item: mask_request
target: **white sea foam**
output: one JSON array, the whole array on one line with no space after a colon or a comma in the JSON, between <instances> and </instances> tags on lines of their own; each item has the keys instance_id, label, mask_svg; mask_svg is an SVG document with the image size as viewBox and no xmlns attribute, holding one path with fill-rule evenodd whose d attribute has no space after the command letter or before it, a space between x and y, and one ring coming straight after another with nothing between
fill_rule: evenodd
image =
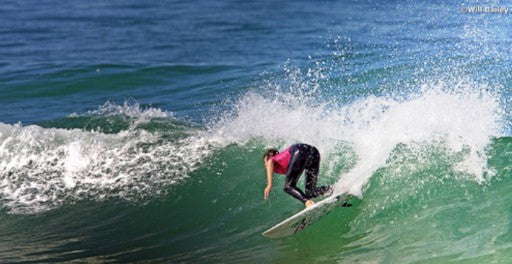
<instances>
[{"instance_id":1,"label":"white sea foam","mask_svg":"<svg viewBox=\"0 0 512 264\"><path fill-rule=\"evenodd\" d=\"M489 144L491 137L500 135L503 115L500 111L499 98L484 86L466 82L452 84L425 84L416 94L409 94L407 98L392 96L369 96L341 106L330 102L318 102L303 94L292 94L279 91L271 97L249 92L205 132L187 128L185 134L170 140L163 140L163 131L149 132L135 127L142 122L150 122L151 118L169 118L171 114L155 109L142 109L138 106L119 106L108 104L88 115L127 115L133 119L130 128L114 134L87 131L46 128L34 125L29 126L0 124L0 194L6 207L13 213L30 213L47 210L82 199L101 199L116 197L132 200L158 195L186 178L212 151L214 146L223 146L233 143L244 144L255 139L261 140L269 146L284 146L297 142L309 143L317 146L322 154L323 175L329 175L342 146L351 148L353 153L349 154L344 150L342 155L351 155L356 157L350 169L335 176L337 191L362 196L366 185L376 170L383 167L395 147L400 144L427 144L442 141L450 151L458 152L463 151L465 156L453 169L470 174L475 181L483 181L486 170L485 148Z\"/></svg>"},{"instance_id":2,"label":"white sea foam","mask_svg":"<svg viewBox=\"0 0 512 264\"><path fill-rule=\"evenodd\" d=\"M145 120L148 118L152 118L163 117L161 118L169 117L173 117L172 113L156 108L145 108L141 107L139 103L130 103L125 101L123 105L119 105L112 102L107 102L97 108L99 109L89 111L84 114L73 114L70 116L89 116L93 115L98 116L102 116L123 115L129 117Z\"/></svg>"},{"instance_id":3,"label":"white sea foam","mask_svg":"<svg viewBox=\"0 0 512 264\"><path fill-rule=\"evenodd\" d=\"M208 141L195 130L186 130L187 136L176 137L172 140L162 140L162 134L167 131L149 132L144 130L131 128L115 134L107 134L76 129L71 130L41 127L36 125L24 126L20 124L12 125L0 123L0 195L6 208L13 213L32 213L47 210L82 199L102 199L114 197L130 200L139 200L144 197L158 195L184 179L195 169L202 159L210 153L211 149ZM145 121L149 121L148 117L163 117L162 112L152 109L149 113L137 106L131 107L126 105L118 108L113 105L107 106L109 114L128 114L136 120L135 124ZM102 106L96 114L105 114Z\"/></svg>"}]
</instances>

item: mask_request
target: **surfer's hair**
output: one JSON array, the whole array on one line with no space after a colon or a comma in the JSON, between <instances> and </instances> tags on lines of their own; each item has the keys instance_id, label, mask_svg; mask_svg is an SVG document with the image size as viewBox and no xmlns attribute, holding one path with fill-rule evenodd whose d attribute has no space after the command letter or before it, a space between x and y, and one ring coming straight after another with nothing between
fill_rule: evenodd
<instances>
[{"instance_id":1,"label":"surfer's hair","mask_svg":"<svg viewBox=\"0 0 512 264\"><path fill-rule=\"evenodd\" d=\"M269 149L268 148L263 156L263 159L267 159L272 157L278 154L280 152L276 149L272 148Z\"/></svg>"}]
</instances>

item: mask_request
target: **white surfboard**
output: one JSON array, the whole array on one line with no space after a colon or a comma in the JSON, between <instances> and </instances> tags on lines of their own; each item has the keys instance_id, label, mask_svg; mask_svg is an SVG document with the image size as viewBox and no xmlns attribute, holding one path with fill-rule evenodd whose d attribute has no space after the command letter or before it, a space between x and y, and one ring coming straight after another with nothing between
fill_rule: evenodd
<instances>
[{"instance_id":1,"label":"white surfboard","mask_svg":"<svg viewBox=\"0 0 512 264\"><path fill-rule=\"evenodd\" d=\"M347 201L348 197L344 194L335 194L337 195L332 195L316 203L312 206L301 211L262 233L265 236L271 238L280 238L292 235L297 233L305 229L305 228L333 210L336 207L341 205Z\"/></svg>"}]
</instances>

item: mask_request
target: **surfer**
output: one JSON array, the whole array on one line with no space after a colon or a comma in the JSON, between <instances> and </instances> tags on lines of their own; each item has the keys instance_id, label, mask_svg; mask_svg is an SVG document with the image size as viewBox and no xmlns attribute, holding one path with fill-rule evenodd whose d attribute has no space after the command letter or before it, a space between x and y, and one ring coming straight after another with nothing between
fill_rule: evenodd
<instances>
[{"instance_id":1,"label":"surfer","mask_svg":"<svg viewBox=\"0 0 512 264\"><path fill-rule=\"evenodd\" d=\"M323 194L331 190L329 186L316 187L318 174L319 174L320 154L316 147L305 144L295 144L280 153L275 149L268 149L263 156L267 177L267 185L264 191L264 199L268 199L272 185L272 181L273 173L282 174L286 174L284 189L285 192L304 203L305 207L308 208L314 204L313 198ZM305 187L306 193L299 189L296 185L301 175L304 170L306 170Z\"/></svg>"}]
</instances>

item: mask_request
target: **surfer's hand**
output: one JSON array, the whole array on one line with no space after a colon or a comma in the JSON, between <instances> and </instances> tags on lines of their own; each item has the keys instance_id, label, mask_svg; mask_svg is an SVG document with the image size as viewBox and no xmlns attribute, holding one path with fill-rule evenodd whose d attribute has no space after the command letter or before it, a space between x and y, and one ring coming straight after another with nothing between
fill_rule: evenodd
<instances>
[{"instance_id":1,"label":"surfer's hand","mask_svg":"<svg viewBox=\"0 0 512 264\"><path fill-rule=\"evenodd\" d=\"M264 190L264 199L266 200L268 197L270 193L271 187L272 187L271 185L267 185L265 189Z\"/></svg>"},{"instance_id":2,"label":"surfer's hand","mask_svg":"<svg viewBox=\"0 0 512 264\"><path fill-rule=\"evenodd\" d=\"M316 203L312 200L307 200L305 203L305 207L308 208Z\"/></svg>"}]
</instances>

